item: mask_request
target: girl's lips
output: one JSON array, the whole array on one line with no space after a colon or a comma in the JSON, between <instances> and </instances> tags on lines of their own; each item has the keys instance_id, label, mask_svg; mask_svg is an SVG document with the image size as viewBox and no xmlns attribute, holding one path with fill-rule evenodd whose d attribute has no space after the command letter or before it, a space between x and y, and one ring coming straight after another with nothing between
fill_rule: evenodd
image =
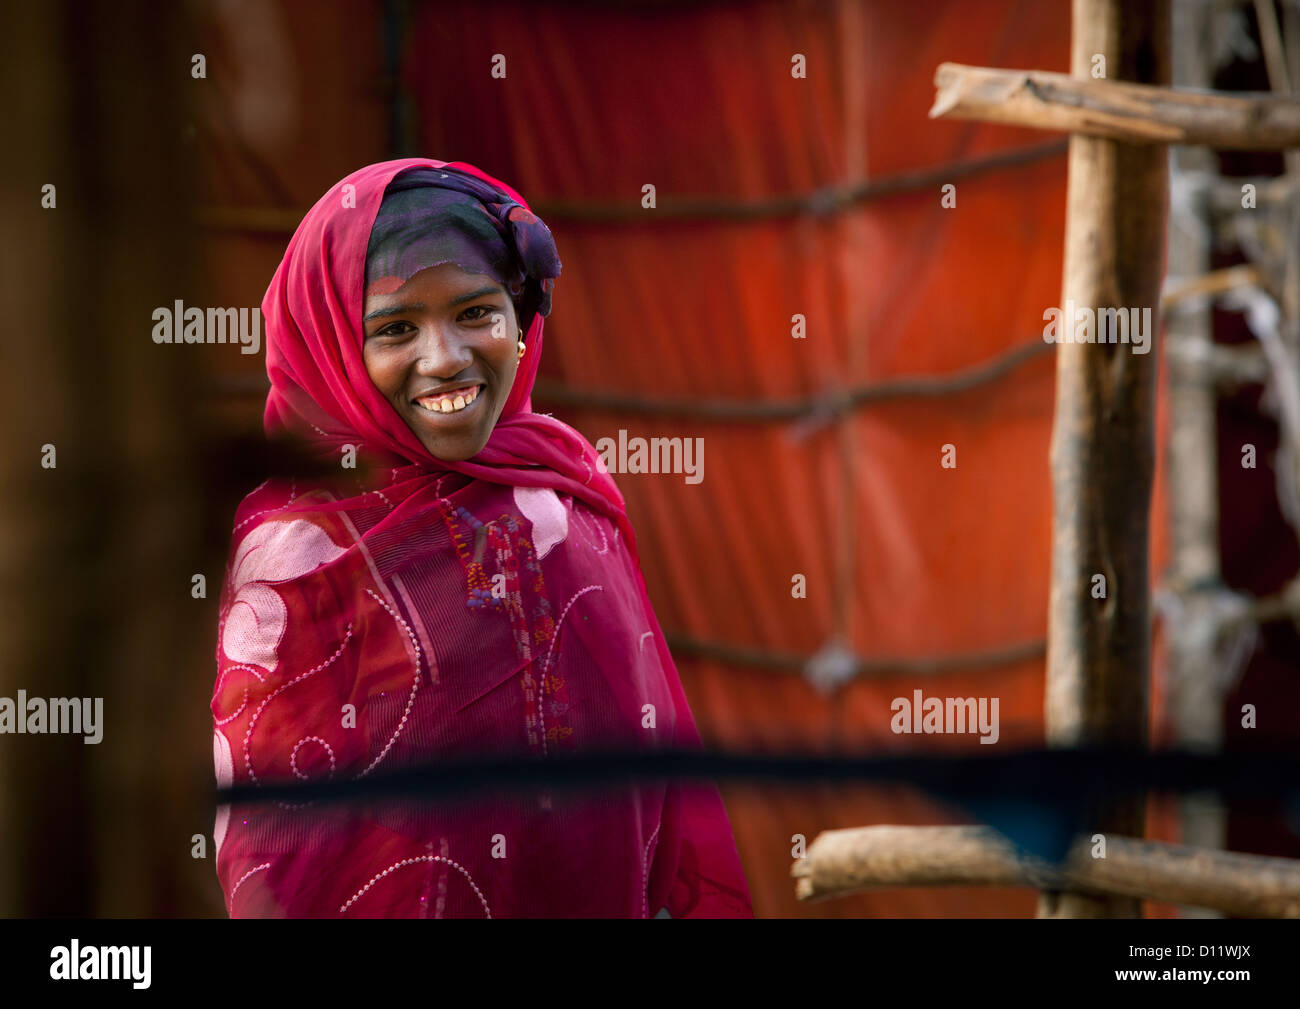
<instances>
[{"instance_id":1,"label":"girl's lips","mask_svg":"<svg viewBox=\"0 0 1300 1009\"><path fill-rule=\"evenodd\" d=\"M423 413L431 420L457 417L474 409L486 387L480 383L472 386L455 389L439 394L420 397L414 401Z\"/></svg>"}]
</instances>

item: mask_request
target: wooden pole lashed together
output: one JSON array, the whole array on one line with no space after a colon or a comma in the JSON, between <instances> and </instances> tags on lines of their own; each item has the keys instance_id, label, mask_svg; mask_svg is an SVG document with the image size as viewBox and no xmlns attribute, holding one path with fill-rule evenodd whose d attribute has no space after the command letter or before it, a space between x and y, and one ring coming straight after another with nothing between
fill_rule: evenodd
<instances>
[{"instance_id":1,"label":"wooden pole lashed together","mask_svg":"<svg viewBox=\"0 0 1300 1009\"><path fill-rule=\"evenodd\" d=\"M923 886L1030 886L1088 894L1094 899L1149 899L1243 916L1300 917L1300 860L1217 851L1109 835L1105 858L1093 858L1088 839L1081 840L1059 868L1024 855L991 828L972 826L878 826L825 831L814 840L805 857L793 866L797 895L803 899L822 899L876 887Z\"/></svg>"},{"instance_id":2,"label":"wooden pole lashed together","mask_svg":"<svg viewBox=\"0 0 1300 1009\"><path fill-rule=\"evenodd\" d=\"M1061 342L1057 347L1056 402L1050 456L1053 491L1053 521L1045 715L1048 745L1075 746L1083 744L1145 745L1147 738L1150 657L1149 518L1155 459L1155 397L1158 356L1153 346L1158 320L1168 188L1167 151L1162 145L1140 145L1075 133L1070 142L1062 308L1136 308L1151 314L1147 353L1137 353L1134 344ZM1166 0L1127 4L1121 0L1075 0L1072 30L1071 74L1088 79L1095 54L1104 54L1108 76L1149 84L1168 81L1169 8ZM1040 899L1039 916L1082 917L1141 916L1140 900L1048 891ZM1098 832L1142 837L1146 821L1140 798L1107 801L1093 810L1088 827Z\"/></svg>"},{"instance_id":3,"label":"wooden pole lashed together","mask_svg":"<svg viewBox=\"0 0 1300 1009\"><path fill-rule=\"evenodd\" d=\"M1067 219L1056 376L1056 402L1050 456L1053 497L1053 528L1045 712L1048 745L1146 747L1150 668L1149 518L1155 461L1156 352L1168 204L1168 143L1255 149L1300 148L1300 102L1274 96L1238 96L1170 89L1170 0L1073 0L1071 75L940 65L932 117L964 118L1069 132ZM1029 860L989 829L880 827L822 833L792 870L800 899L817 899L878 885L1020 885L1040 888L1039 917L1140 917L1143 898L1204 907L1231 914L1300 917L1300 862L1146 842L1143 801L1140 796L1092 799L1083 839L1105 835L1108 857L1091 859L1080 847L1062 868ZM1107 342L1099 325L1102 311L1148 314L1142 341ZM1093 312L1092 340L1070 340L1081 309Z\"/></svg>"},{"instance_id":4,"label":"wooden pole lashed together","mask_svg":"<svg viewBox=\"0 0 1300 1009\"><path fill-rule=\"evenodd\" d=\"M964 118L1064 131L1138 143L1197 145L1244 150L1274 150L1300 144L1300 105L1270 94L1226 95L1189 89L1175 89L1103 79L1082 80L1074 76L1042 71L1015 71L944 63L936 70L937 95L931 117Z\"/></svg>"}]
</instances>

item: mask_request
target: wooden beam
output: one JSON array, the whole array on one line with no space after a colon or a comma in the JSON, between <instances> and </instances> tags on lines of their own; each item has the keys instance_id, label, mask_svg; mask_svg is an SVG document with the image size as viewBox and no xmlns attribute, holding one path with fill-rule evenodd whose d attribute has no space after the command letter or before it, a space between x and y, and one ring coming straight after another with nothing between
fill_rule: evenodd
<instances>
[{"instance_id":1,"label":"wooden beam","mask_svg":"<svg viewBox=\"0 0 1300 1009\"><path fill-rule=\"evenodd\" d=\"M1020 854L1006 839L990 828L975 826L875 826L822 832L813 840L806 855L791 867L799 900L827 899L878 887L929 886L999 886L1065 890L1137 901L1143 898L1181 905L1212 908L1232 915L1300 918L1300 860L1195 849L1113 835L1107 836L1105 858L1093 858L1089 841L1081 838L1060 868Z\"/></svg>"},{"instance_id":2,"label":"wooden beam","mask_svg":"<svg viewBox=\"0 0 1300 1009\"><path fill-rule=\"evenodd\" d=\"M1178 605L1167 610L1168 671L1166 709L1180 747L1211 752L1221 751L1225 684L1215 636L1222 629L1227 598L1204 587L1220 584L1217 426L1216 407L1219 384L1206 371L1180 370L1175 379L1171 372L1167 399L1172 420L1165 448L1169 491L1165 498L1170 536L1169 581L1193 588L1178 595ZM1215 295L1264 281L1253 264L1210 272L1212 235L1206 208L1207 189L1193 187L1171 207L1167 245L1170 273L1194 279L1164 292L1166 356L1177 347L1191 356L1208 357L1214 353L1212 300ZM1214 58L1213 12L1204 5L1179 5L1173 10L1171 68L1174 81L1195 88L1210 87ZM1225 848L1227 815L1223 795L1201 792L1177 796L1181 843L1201 850ZM1191 171L1203 176L1215 173L1218 159L1209 148L1184 146L1174 149L1170 160L1174 187ZM1220 912L1197 908L1187 916L1210 917Z\"/></svg>"},{"instance_id":3,"label":"wooden beam","mask_svg":"<svg viewBox=\"0 0 1300 1009\"><path fill-rule=\"evenodd\" d=\"M1244 150L1280 150L1300 147L1300 102L1267 94L1239 95L1145 85L1085 76L1071 75L1035 70L1008 70L944 63L935 70L936 98L929 117L970 119L1126 141L1137 144L1180 144ZM1107 74L1118 74L1122 70L1107 58Z\"/></svg>"},{"instance_id":4,"label":"wooden beam","mask_svg":"<svg viewBox=\"0 0 1300 1009\"><path fill-rule=\"evenodd\" d=\"M1123 343L1061 343L1057 345L1056 399L1050 458L1053 493L1053 520L1045 720L1048 745L1067 747L1089 744L1144 747L1147 741L1150 667L1149 524L1155 453L1156 354L1168 187L1165 149L1076 134L1070 140L1062 306L1150 309L1151 351L1142 355ZM1104 53L1111 75L1161 84L1168 79L1168 1L1074 0L1072 34L1072 73L1087 78L1094 54ZM1044 917L1140 917L1140 901L1115 897L1050 893L1039 904ZM1141 796L1099 802L1091 812L1088 831L1142 837L1145 819Z\"/></svg>"},{"instance_id":5,"label":"wooden beam","mask_svg":"<svg viewBox=\"0 0 1300 1009\"><path fill-rule=\"evenodd\" d=\"M1204 384L1215 383L1228 389L1245 384L1262 384L1267 382L1270 374L1268 361L1257 345L1181 344L1170 341L1166 351L1166 356L1171 365L1170 377L1173 384L1188 382Z\"/></svg>"},{"instance_id":6,"label":"wooden beam","mask_svg":"<svg viewBox=\"0 0 1300 1009\"><path fill-rule=\"evenodd\" d=\"M1162 307L1166 312L1186 300L1208 296L1213 297L1244 287L1259 286L1264 280L1258 267L1252 264L1242 264L1204 273L1199 273L1169 288L1163 295L1161 301Z\"/></svg>"}]
</instances>

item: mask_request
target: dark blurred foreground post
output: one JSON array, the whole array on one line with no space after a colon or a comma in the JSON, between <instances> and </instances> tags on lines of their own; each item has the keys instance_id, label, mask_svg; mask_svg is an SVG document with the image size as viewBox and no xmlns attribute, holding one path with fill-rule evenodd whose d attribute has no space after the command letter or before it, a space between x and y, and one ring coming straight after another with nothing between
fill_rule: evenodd
<instances>
[{"instance_id":1,"label":"dark blurred foreground post","mask_svg":"<svg viewBox=\"0 0 1300 1009\"><path fill-rule=\"evenodd\" d=\"M157 346L152 340L152 309L184 296L184 267L195 240L183 207L192 187L182 130L189 89L206 84L189 73L196 42L182 29L183 7L170 4L17 3L0 7L7 56L0 64L8 138L3 166L3 341L3 490L0 520L0 696L103 698L103 742L88 746L79 735L0 735L0 916L192 914L211 903L197 880L212 878L210 840L206 862L190 859L190 837L211 830L209 796L195 787L197 773L210 770L209 665L195 662L211 652L210 606L221 579L198 555L200 505L190 379L203 365L204 346ZM208 601L191 598L192 574L208 577ZM44 186L53 186L54 207L42 207Z\"/></svg>"}]
</instances>

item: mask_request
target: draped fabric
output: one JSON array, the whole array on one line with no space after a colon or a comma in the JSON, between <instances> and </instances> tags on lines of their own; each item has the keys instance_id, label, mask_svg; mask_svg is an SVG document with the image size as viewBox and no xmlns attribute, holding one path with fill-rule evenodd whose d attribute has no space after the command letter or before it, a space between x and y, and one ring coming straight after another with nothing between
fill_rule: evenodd
<instances>
[{"instance_id":1,"label":"draped fabric","mask_svg":"<svg viewBox=\"0 0 1300 1009\"><path fill-rule=\"evenodd\" d=\"M303 439L324 459L356 451L365 465L328 479L273 478L252 491L238 509L223 595L212 708L217 778L222 784L356 779L415 764L488 755L547 759L582 750L698 747L699 735L642 579L621 495L590 444L571 427L531 411L530 394L541 354L544 312L535 312L524 338L528 347L501 417L484 450L464 463L435 460L370 381L362 357L361 309L368 240L387 184L403 169L441 169L445 162L409 159L368 166L333 186L303 219L263 300L271 388L264 417L268 434ZM389 917L560 916L749 916L748 889L717 788L658 784L559 794L520 791L442 803L382 802L336 806L267 802L220 809L215 830L218 872L231 916ZM505 192L527 213L522 196L468 164L451 164Z\"/></svg>"}]
</instances>

